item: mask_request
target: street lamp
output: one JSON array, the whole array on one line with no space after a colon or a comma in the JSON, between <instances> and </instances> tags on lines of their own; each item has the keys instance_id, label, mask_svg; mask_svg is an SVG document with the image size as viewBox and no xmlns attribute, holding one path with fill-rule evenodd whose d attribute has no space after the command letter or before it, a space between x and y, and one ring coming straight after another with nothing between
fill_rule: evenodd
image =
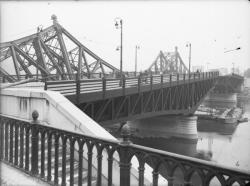
<instances>
[{"instance_id":1,"label":"street lamp","mask_svg":"<svg viewBox=\"0 0 250 186\"><path fill-rule=\"evenodd\" d=\"M240 50L241 48L242 47L237 47L237 48L225 51L223 52L225 53L237 50Z\"/></svg>"},{"instance_id":2,"label":"street lamp","mask_svg":"<svg viewBox=\"0 0 250 186\"><path fill-rule=\"evenodd\" d=\"M238 50L242 49L240 48L242 47L237 47L237 48L224 51L224 53L230 52ZM234 75L234 68L235 70L234 66L234 62L232 63L233 67L232 72Z\"/></svg>"},{"instance_id":3,"label":"street lamp","mask_svg":"<svg viewBox=\"0 0 250 186\"><path fill-rule=\"evenodd\" d=\"M189 47L189 67L188 71L189 77L190 79L190 72L191 58L191 44L189 41L186 45L186 47Z\"/></svg>"},{"instance_id":4,"label":"street lamp","mask_svg":"<svg viewBox=\"0 0 250 186\"><path fill-rule=\"evenodd\" d=\"M135 76L137 72L137 50L140 49L140 46L136 45L135 48Z\"/></svg>"},{"instance_id":5,"label":"street lamp","mask_svg":"<svg viewBox=\"0 0 250 186\"><path fill-rule=\"evenodd\" d=\"M121 37L120 41L121 39L120 50L120 75L122 78L123 68L122 70L123 63L122 56L123 48L122 44L123 46L123 26L122 28L123 24L123 20L120 18L115 18L115 25L116 29L121 29L121 36L119 37Z\"/></svg>"}]
</instances>

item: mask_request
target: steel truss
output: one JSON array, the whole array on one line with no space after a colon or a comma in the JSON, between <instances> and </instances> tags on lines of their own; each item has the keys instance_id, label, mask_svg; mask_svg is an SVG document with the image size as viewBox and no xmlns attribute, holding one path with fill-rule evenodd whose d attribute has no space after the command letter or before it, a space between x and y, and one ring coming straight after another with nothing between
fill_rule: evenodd
<instances>
[{"instance_id":1,"label":"steel truss","mask_svg":"<svg viewBox=\"0 0 250 186\"><path fill-rule=\"evenodd\" d=\"M171 73L188 73L188 69L184 63L177 49L177 47L175 47L175 52L164 52L160 51L160 52L153 63L150 66L147 70L148 71L155 74L164 73L170 74Z\"/></svg>"},{"instance_id":2,"label":"steel truss","mask_svg":"<svg viewBox=\"0 0 250 186\"><path fill-rule=\"evenodd\" d=\"M168 87L130 95L116 97L95 101L83 103L77 106L83 111L96 121L103 124L108 123L114 123L122 121L126 121L136 119L150 117L159 115L174 114L192 114L196 110L197 106L201 103L205 96L214 85L216 79L210 79L202 81L194 82L188 84L176 85Z\"/></svg>"},{"instance_id":3,"label":"steel truss","mask_svg":"<svg viewBox=\"0 0 250 186\"><path fill-rule=\"evenodd\" d=\"M39 28L37 33L13 41L0 44L0 61L1 65L0 72L0 76L10 82L18 81L24 78L36 76L47 77L50 79L75 79L77 73L77 78L81 79L84 78L95 78L97 73L113 75L117 73L119 70L102 59L79 41L57 22L56 16L52 16L53 21L53 25L43 30ZM8 72L4 66L13 67L14 72Z\"/></svg>"}]
</instances>

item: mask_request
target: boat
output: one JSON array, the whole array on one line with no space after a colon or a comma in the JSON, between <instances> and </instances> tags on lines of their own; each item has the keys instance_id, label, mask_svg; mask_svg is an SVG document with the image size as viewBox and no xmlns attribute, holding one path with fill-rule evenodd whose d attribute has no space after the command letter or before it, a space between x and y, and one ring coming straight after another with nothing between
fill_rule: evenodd
<instances>
[{"instance_id":1,"label":"boat","mask_svg":"<svg viewBox=\"0 0 250 186\"><path fill-rule=\"evenodd\" d=\"M244 117L246 118L242 118L238 119L239 124L240 123L244 122L248 122L248 118Z\"/></svg>"},{"instance_id":2,"label":"boat","mask_svg":"<svg viewBox=\"0 0 250 186\"><path fill-rule=\"evenodd\" d=\"M224 119L224 123L227 124L232 124L237 123L240 118L241 120L242 114L243 113L241 108L236 107L236 108L229 109L231 110L225 115Z\"/></svg>"}]
</instances>

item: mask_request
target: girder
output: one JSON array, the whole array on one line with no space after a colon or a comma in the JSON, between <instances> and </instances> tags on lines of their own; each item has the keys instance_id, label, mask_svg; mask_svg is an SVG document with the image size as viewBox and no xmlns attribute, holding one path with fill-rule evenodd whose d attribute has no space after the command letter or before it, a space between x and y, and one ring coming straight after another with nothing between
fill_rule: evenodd
<instances>
[{"instance_id":1,"label":"girder","mask_svg":"<svg viewBox=\"0 0 250 186\"><path fill-rule=\"evenodd\" d=\"M95 73L109 74L116 74L119 70L101 58L85 46L59 24L54 15L53 20L53 25L41 30L41 29L36 33L13 41L2 43L0 45L0 50L1 76L7 77L6 80L11 81L16 81L20 80L20 76L30 76L39 75L45 78L52 79L52 75L56 75L60 79L75 79L77 73L79 78L95 78ZM14 67L12 71L8 70L10 65ZM74 46L69 46L69 42L73 43ZM12 74L15 78L11 78Z\"/></svg>"},{"instance_id":2,"label":"girder","mask_svg":"<svg viewBox=\"0 0 250 186\"><path fill-rule=\"evenodd\" d=\"M160 51L154 62L151 64L147 70L149 72L154 73L152 74L167 73L167 74L174 73L182 73L180 74L187 73L188 71L188 69L184 63L178 51L177 50L177 46L175 49L175 52L164 52Z\"/></svg>"}]
</instances>

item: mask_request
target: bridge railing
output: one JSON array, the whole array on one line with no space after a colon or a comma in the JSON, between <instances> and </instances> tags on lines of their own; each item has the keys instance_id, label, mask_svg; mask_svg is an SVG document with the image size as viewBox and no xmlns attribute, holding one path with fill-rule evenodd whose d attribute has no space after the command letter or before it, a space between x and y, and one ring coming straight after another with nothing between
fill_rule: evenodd
<instances>
[{"instance_id":1,"label":"bridge railing","mask_svg":"<svg viewBox=\"0 0 250 186\"><path fill-rule=\"evenodd\" d=\"M178 82L185 82L199 80L203 80L208 79L215 78L219 75L218 72L206 72L204 73L191 73L190 75L186 74L172 74L152 75L146 76L148 75L142 75L135 77L127 77L123 76L123 77L118 79L114 78L106 78L106 77L94 79L84 79L78 80L80 79L73 80L45 81L45 90L50 90L59 91L63 94L66 95L79 94L93 92L103 92L103 95L106 95L106 91L118 89L123 89L123 93L128 88L137 87L138 91L140 91L141 87L148 86L153 87L154 85L158 85L166 83Z\"/></svg>"},{"instance_id":2,"label":"bridge railing","mask_svg":"<svg viewBox=\"0 0 250 186\"><path fill-rule=\"evenodd\" d=\"M10 164L32 175L56 185L71 185L75 184L82 185L84 179L90 186L94 179L97 186L102 186L103 162L107 167L107 178L108 186L114 185L114 177L112 176L113 168L113 158L115 153L118 157L120 173L119 182L120 186L130 186L130 177L131 161L134 156L139 161L138 173L138 186L144 186L144 181L146 164L150 166L153 170L152 175L152 185L158 185L158 179L159 175L163 176L168 182L168 186L173 186L176 182L175 173L176 169L181 170L183 177L179 180L184 180L183 185L191 185L194 180L198 176L201 183L199 185L207 186L216 177L222 186L228 186L238 184L242 186L250 182L250 172L248 172L219 165L215 163L189 157L155 149L133 144L129 140L129 131L126 127L122 131L123 140L120 142L103 139L75 133L42 125L37 121L37 117L32 113L34 119L31 123L2 116L0 120L0 160ZM95 176L92 173L93 153L93 149L97 149L97 172ZM83 162L83 150L87 150L87 162ZM108 159L101 158L104 151L108 153ZM69 159L70 164L67 169L66 158ZM84 178L82 172L87 172ZM69 178L69 184L65 178ZM77 145L78 151L74 150Z\"/></svg>"}]
</instances>

